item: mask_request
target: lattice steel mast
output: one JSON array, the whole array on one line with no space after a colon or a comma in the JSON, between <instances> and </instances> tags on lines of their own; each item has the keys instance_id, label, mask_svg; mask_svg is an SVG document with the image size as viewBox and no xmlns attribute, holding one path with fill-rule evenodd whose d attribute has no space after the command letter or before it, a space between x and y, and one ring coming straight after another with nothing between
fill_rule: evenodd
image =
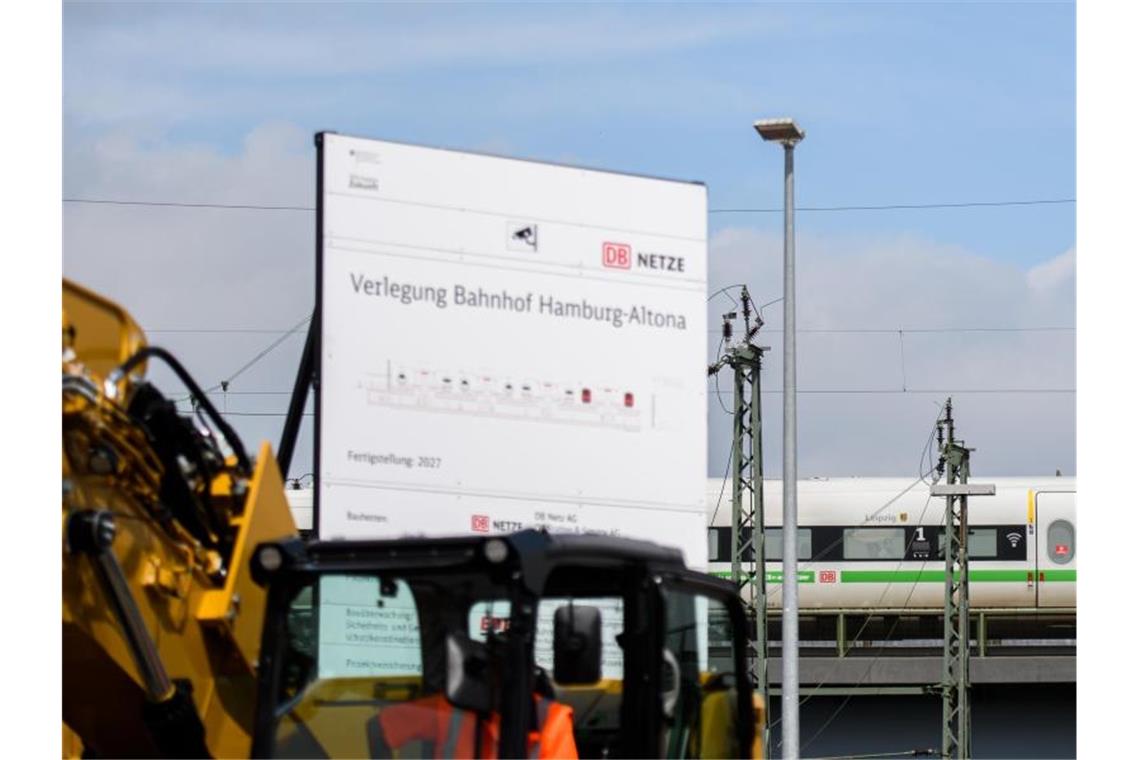
<instances>
[{"instance_id":1,"label":"lattice steel mast","mask_svg":"<svg viewBox=\"0 0 1140 760\"><path fill-rule=\"evenodd\" d=\"M945 475L945 484L932 486L931 496L946 496L944 529L945 585L944 612L944 647L941 686L943 702L942 758L967 758L971 756L970 681L969 673L970 637L968 526L968 495L994 495L994 485L969 484L971 450L955 439L952 401L948 397L943 415L937 423L937 437L940 453L938 468L939 475Z\"/></svg>"},{"instance_id":2,"label":"lattice steel mast","mask_svg":"<svg viewBox=\"0 0 1140 760\"><path fill-rule=\"evenodd\" d=\"M725 351L709 369L711 376L727 365L734 371L734 394L732 468L731 580L739 588L750 624L755 624L755 634L748 657L750 677L763 699L767 716L768 696L767 662L768 658L766 588L764 567L763 470L760 372L764 352L769 348L754 345L751 341L763 323L757 312L754 324L750 297L746 286L741 287L741 306L745 329L743 342L731 347L732 323L737 317L735 311L724 315L723 336ZM767 748L767 728L763 742Z\"/></svg>"}]
</instances>

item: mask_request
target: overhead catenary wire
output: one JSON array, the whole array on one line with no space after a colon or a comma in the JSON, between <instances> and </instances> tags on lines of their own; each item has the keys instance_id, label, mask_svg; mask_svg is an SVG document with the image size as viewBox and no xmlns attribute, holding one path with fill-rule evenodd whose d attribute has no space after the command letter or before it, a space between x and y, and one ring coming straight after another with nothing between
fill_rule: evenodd
<instances>
[{"instance_id":1,"label":"overhead catenary wire","mask_svg":"<svg viewBox=\"0 0 1140 760\"><path fill-rule=\"evenodd\" d=\"M935 750L931 748L925 748L921 749L916 749L878 753L874 753L821 757L813 758L813 760L874 760L890 758L925 757L932 757L937 754Z\"/></svg>"},{"instance_id":2,"label":"overhead catenary wire","mask_svg":"<svg viewBox=\"0 0 1140 760\"><path fill-rule=\"evenodd\" d=\"M227 393L229 384L274 350L292 335L298 333L300 327L313 319L310 313L292 327L281 333L279 337L255 355L227 377L207 389L205 393L209 394L219 390Z\"/></svg>"},{"instance_id":3,"label":"overhead catenary wire","mask_svg":"<svg viewBox=\"0 0 1140 760\"><path fill-rule=\"evenodd\" d=\"M1024 327L949 327L927 328L798 328L795 334L876 334L959 333L1015 333L1038 332L1075 332L1077 328L1070 326L1028 326ZM773 329L780 325L768 325L772 330L766 334L769 338L778 339L782 337L778 330ZM710 328L706 331L713 334L720 331L714 328Z\"/></svg>"},{"instance_id":4,"label":"overhead catenary wire","mask_svg":"<svg viewBox=\"0 0 1140 760\"><path fill-rule=\"evenodd\" d=\"M984 395L1029 395L1074 394L1076 389L1021 389L1017 388L997 389L917 389L909 388L905 390L899 389L882 389L878 390L856 389L816 389L798 390L797 394L812 395L861 395L865 394L882 395L952 395L956 394L969 395L973 394ZM219 385L206 391L208 395L253 396L284 396L291 395L291 391L223 391ZM247 412L226 409L222 415L243 416L267 416L283 417L287 416L287 412ZM761 390L762 394L777 394L783 391L776 390ZM725 408L725 413L732 414ZM714 389L713 394L719 396ZM179 401L189 400L184 398Z\"/></svg>"},{"instance_id":5,"label":"overhead catenary wire","mask_svg":"<svg viewBox=\"0 0 1140 760\"><path fill-rule=\"evenodd\" d=\"M293 333L304 333L306 330L296 329L285 330L268 328L144 328L144 332L148 334L262 334L279 335Z\"/></svg>"},{"instance_id":6,"label":"overhead catenary wire","mask_svg":"<svg viewBox=\"0 0 1140 760\"><path fill-rule=\"evenodd\" d=\"M741 283L734 284L725 286L710 294L706 300L707 303L712 301L717 295L724 294L733 302L734 306L739 306L738 302L732 296L728 291L733 288L741 287L745 286Z\"/></svg>"},{"instance_id":7,"label":"overhead catenary wire","mask_svg":"<svg viewBox=\"0 0 1140 760\"><path fill-rule=\"evenodd\" d=\"M178 201L89 198L63 198L63 203L96 205L181 208L192 209L210 209L307 212L316 211L314 206L243 203L191 202Z\"/></svg>"},{"instance_id":8,"label":"overhead catenary wire","mask_svg":"<svg viewBox=\"0 0 1140 760\"><path fill-rule=\"evenodd\" d=\"M906 391L906 378L905 359L904 334L901 328L898 332L899 342L902 389Z\"/></svg>"},{"instance_id":9,"label":"overhead catenary wire","mask_svg":"<svg viewBox=\"0 0 1140 760\"><path fill-rule=\"evenodd\" d=\"M308 314L295 325L244 364L234 372L223 382L227 384L230 383L284 342L290 335L300 333L300 327L308 323L312 319L312 315ZM218 387L222 387L220 383Z\"/></svg>"},{"instance_id":10,"label":"overhead catenary wire","mask_svg":"<svg viewBox=\"0 0 1140 760\"><path fill-rule=\"evenodd\" d=\"M853 395L866 394L1010 394L1068 394L1075 393L1077 389L1069 388L984 388L962 389L930 389L901 388L897 389L797 389L796 394L833 394L838 395L849 394ZM768 389L760 391L765 394L783 394L783 389Z\"/></svg>"},{"instance_id":11,"label":"overhead catenary wire","mask_svg":"<svg viewBox=\"0 0 1140 760\"><path fill-rule=\"evenodd\" d=\"M1057 199L1041 199L994 201L977 201L907 204L853 205L818 206L796 206L796 212L839 212L949 209L983 208L1052 205L1077 203L1075 198L1059 198ZM709 209L709 213L783 213L783 207L771 208L725 208Z\"/></svg>"},{"instance_id":12,"label":"overhead catenary wire","mask_svg":"<svg viewBox=\"0 0 1140 760\"><path fill-rule=\"evenodd\" d=\"M921 390L911 389L901 390L833 389L799 390L798 393L851 394L874 393L913 393L917 394L970 393L991 393L995 394L1012 393L1074 393L1076 389L1023 389L1011 388L1007 389L943 389ZM219 386L207 391L211 396L226 393L230 396L275 396L292 395L290 390L268 390L222 391ZM763 393L781 393L777 388L773 390L762 390ZM725 395L730 392L724 391Z\"/></svg>"},{"instance_id":13,"label":"overhead catenary wire","mask_svg":"<svg viewBox=\"0 0 1140 760\"><path fill-rule=\"evenodd\" d=\"M797 328L797 334L855 334L940 333L1012 333L1035 332L1076 332L1076 326L1026 326L1024 327L947 327L919 328ZM303 329L241 328L209 327L162 327L158 328L143 328L147 334L260 334L279 335L289 333L305 333ZM782 337L778 331L773 330L766 333L770 339L778 339ZM757 308L762 309L783 299L774 299ZM710 328L706 331L711 334L721 334L720 328ZM770 329L779 326L767 324Z\"/></svg>"},{"instance_id":14,"label":"overhead catenary wire","mask_svg":"<svg viewBox=\"0 0 1140 760\"><path fill-rule=\"evenodd\" d=\"M920 477L926 484L925 475L934 471L935 467L933 460L932 450L932 446L937 429L938 421L941 417L941 411L932 427L926 443L920 456L920 465L919 467ZM924 472L923 468L928 460L928 456L930 465Z\"/></svg>"},{"instance_id":15,"label":"overhead catenary wire","mask_svg":"<svg viewBox=\"0 0 1140 760\"><path fill-rule=\"evenodd\" d=\"M730 468L732 461L732 446L730 443L729 454L726 458L725 472L723 477L719 495L718 496L717 504L711 517L708 523L709 527L712 527L714 523L722 502L725 488L727 483Z\"/></svg>"},{"instance_id":16,"label":"overhead catenary wire","mask_svg":"<svg viewBox=\"0 0 1140 760\"><path fill-rule=\"evenodd\" d=\"M222 412L223 417L233 416L234 417L286 417L288 413L280 412L252 412L230 411ZM303 417L312 417L314 413L303 413Z\"/></svg>"},{"instance_id":17,"label":"overhead catenary wire","mask_svg":"<svg viewBox=\"0 0 1140 760\"><path fill-rule=\"evenodd\" d=\"M215 395L224 394L230 396L270 396L291 395L292 392L288 390L251 390L237 391L231 390L223 391L219 389L209 391L209 395Z\"/></svg>"},{"instance_id":18,"label":"overhead catenary wire","mask_svg":"<svg viewBox=\"0 0 1140 760\"><path fill-rule=\"evenodd\" d=\"M856 205L812 206L797 206L796 212L853 212L985 208L1018 207L1071 204L1077 203L1075 198L1042 199L920 203L904 203ZM315 211L315 206L304 205L244 203L195 202L164 200L150 200L65 197L62 203L96 205L181 208L188 209L223 209L230 210L308 212ZM708 214L735 213L783 213L783 207L740 208L713 208L708 210Z\"/></svg>"},{"instance_id":19,"label":"overhead catenary wire","mask_svg":"<svg viewBox=\"0 0 1140 760\"><path fill-rule=\"evenodd\" d=\"M719 386L719 371L717 371L712 373L715 387L715 391L714 395L723 411L726 415L732 416L733 413L726 407L722 398L722 392ZM721 350L724 344L724 337L722 335L715 354L718 358L720 356Z\"/></svg>"}]
</instances>

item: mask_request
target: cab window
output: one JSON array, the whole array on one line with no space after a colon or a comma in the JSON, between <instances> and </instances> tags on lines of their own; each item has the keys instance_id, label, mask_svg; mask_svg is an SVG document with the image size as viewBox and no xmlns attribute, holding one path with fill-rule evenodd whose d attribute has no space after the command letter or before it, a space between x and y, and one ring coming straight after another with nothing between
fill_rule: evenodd
<instances>
[{"instance_id":1,"label":"cab window","mask_svg":"<svg viewBox=\"0 0 1140 760\"><path fill-rule=\"evenodd\" d=\"M682 588L667 588L664 593L666 630L662 676L662 705L665 720L659 755L666 758L718 758L747 756L750 748L741 748L737 732L739 702L738 687L752 690L745 675L736 672L736 654L731 619L728 610L720 600Z\"/></svg>"},{"instance_id":2,"label":"cab window","mask_svg":"<svg viewBox=\"0 0 1140 760\"><path fill-rule=\"evenodd\" d=\"M477 712L453 705L446 697L449 647L456 635L468 651L480 648L466 637L467 621L464 615L473 597L507 594L486 579L421 573L406 576L350 575L324 575L298 590L286 615L288 646L281 665L282 678L274 712L278 715L272 756L286 758L339 757L439 757L452 745L454 753L471 752L480 723ZM503 683L506 677L505 658L478 650L487 684Z\"/></svg>"},{"instance_id":3,"label":"cab window","mask_svg":"<svg viewBox=\"0 0 1140 760\"><path fill-rule=\"evenodd\" d=\"M622 651L618 641L623 625L623 602L619 597L579 598L544 598L539 602L534 647L535 665L542 670L541 677L552 678L554 671L554 636L555 620L559 609L565 607L571 608L575 605L594 607L600 612L602 640L602 679L619 679L623 677L623 662ZM475 641L486 641L489 636L504 633L508 628L510 616L510 602L505 600L483 600L472 605L468 617L469 637Z\"/></svg>"}]
</instances>

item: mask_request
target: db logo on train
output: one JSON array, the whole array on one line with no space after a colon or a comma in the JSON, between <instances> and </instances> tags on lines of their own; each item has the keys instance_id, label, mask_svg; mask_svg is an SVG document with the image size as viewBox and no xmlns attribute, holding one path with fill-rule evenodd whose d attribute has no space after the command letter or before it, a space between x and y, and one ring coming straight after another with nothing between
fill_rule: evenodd
<instances>
[{"instance_id":1,"label":"db logo on train","mask_svg":"<svg viewBox=\"0 0 1140 760\"><path fill-rule=\"evenodd\" d=\"M630 269L632 262L632 250L630 245L618 243L604 242L602 248L602 257L604 266L610 268Z\"/></svg>"},{"instance_id":2,"label":"db logo on train","mask_svg":"<svg viewBox=\"0 0 1140 760\"><path fill-rule=\"evenodd\" d=\"M837 572L834 570L821 570L819 573L819 583L830 583L832 584L837 582Z\"/></svg>"},{"instance_id":3,"label":"db logo on train","mask_svg":"<svg viewBox=\"0 0 1140 760\"><path fill-rule=\"evenodd\" d=\"M475 532L481 532L485 533L490 531L490 521L489 516L483 515L477 515L473 514L471 517L471 529Z\"/></svg>"}]
</instances>

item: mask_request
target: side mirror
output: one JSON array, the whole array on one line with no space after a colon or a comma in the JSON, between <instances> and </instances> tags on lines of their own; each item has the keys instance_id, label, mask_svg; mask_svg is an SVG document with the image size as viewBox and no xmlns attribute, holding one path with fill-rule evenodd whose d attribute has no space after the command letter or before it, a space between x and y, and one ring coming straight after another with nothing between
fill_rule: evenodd
<instances>
[{"instance_id":1,"label":"side mirror","mask_svg":"<svg viewBox=\"0 0 1140 760\"><path fill-rule=\"evenodd\" d=\"M556 610L554 618L554 680L560 684L593 684L601 679L602 644L601 635L601 612L596 606L564 605Z\"/></svg>"},{"instance_id":2,"label":"side mirror","mask_svg":"<svg viewBox=\"0 0 1140 760\"><path fill-rule=\"evenodd\" d=\"M471 640L461 633L451 632L446 635L446 697L449 703L458 708L484 714L491 712L492 702L490 679L490 658L486 645Z\"/></svg>"}]
</instances>

